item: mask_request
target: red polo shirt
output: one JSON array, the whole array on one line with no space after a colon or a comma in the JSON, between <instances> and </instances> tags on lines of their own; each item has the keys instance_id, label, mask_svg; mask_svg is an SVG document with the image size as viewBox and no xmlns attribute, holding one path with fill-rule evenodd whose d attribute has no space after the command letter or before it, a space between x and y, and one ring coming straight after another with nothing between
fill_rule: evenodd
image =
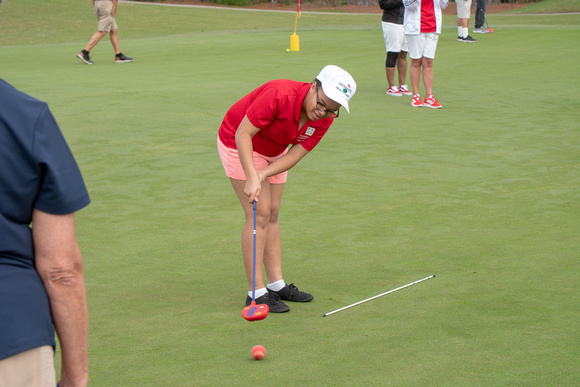
<instances>
[{"instance_id":1,"label":"red polo shirt","mask_svg":"<svg viewBox=\"0 0 580 387\"><path fill-rule=\"evenodd\" d=\"M333 122L333 118L326 118L313 121L308 120L302 127L298 128L303 102L312 83L297 82L290 80L274 80L264 84L235 103L226 114L218 132L220 139L225 146L236 149L235 134L243 118L247 115L250 122L261 130L252 138L254 150L266 156L276 156L280 154L290 145L301 144L307 151L311 151L319 142Z\"/></svg>"},{"instance_id":2,"label":"red polo shirt","mask_svg":"<svg viewBox=\"0 0 580 387\"><path fill-rule=\"evenodd\" d=\"M421 13L421 33L431 33L436 32L436 20L433 0L423 0L420 5Z\"/></svg>"}]
</instances>

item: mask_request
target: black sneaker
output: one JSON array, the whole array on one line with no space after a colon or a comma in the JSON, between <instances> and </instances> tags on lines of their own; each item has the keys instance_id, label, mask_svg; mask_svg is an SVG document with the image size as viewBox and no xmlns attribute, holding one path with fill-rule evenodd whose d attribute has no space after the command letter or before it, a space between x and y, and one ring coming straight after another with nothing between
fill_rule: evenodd
<instances>
[{"instance_id":1,"label":"black sneaker","mask_svg":"<svg viewBox=\"0 0 580 387\"><path fill-rule=\"evenodd\" d=\"M467 37L463 38L463 41L466 42L471 43L479 41L473 38L469 35Z\"/></svg>"},{"instance_id":2,"label":"black sneaker","mask_svg":"<svg viewBox=\"0 0 580 387\"><path fill-rule=\"evenodd\" d=\"M286 284L284 288L279 291L275 291L268 289L268 291L279 296L283 300L291 301L296 302L307 302L312 301L314 297L310 294L305 292L299 291L297 287L292 283L290 285Z\"/></svg>"},{"instance_id":3,"label":"black sneaker","mask_svg":"<svg viewBox=\"0 0 580 387\"><path fill-rule=\"evenodd\" d=\"M127 57L121 53L115 55L115 63L128 63L132 61L134 59L132 58Z\"/></svg>"},{"instance_id":4,"label":"black sneaker","mask_svg":"<svg viewBox=\"0 0 580 387\"><path fill-rule=\"evenodd\" d=\"M85 63L90 65L94 63L94 62L90 60L89 52L82 50L78 55L77 53L77 57L83 61Z\"/></svg>"},{"instance_id":5,"label":"black sneaker","mask_svg":"<svg viewBox=\"0 0 580 387\"><path fill-rule=\"evenodd\" d=\"M269 312L276 313L282 313L287 312L291 309L287 305L280 301L280 296L274 293L267 293L262 296L255 299L256 304L266 304L269 308ZM249 306L251 304L252 298L248 295L246 301L246 306Z\"/></svg>"}]
</instances>

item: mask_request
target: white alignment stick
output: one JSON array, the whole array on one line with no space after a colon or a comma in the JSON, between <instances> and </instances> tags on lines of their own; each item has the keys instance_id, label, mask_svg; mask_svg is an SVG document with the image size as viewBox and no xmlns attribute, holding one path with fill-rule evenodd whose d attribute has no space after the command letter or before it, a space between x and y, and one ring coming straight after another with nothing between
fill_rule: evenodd
<instances>
[{"instance_id":1,"label":"white alignment stick","mask_svg":"<svg viewBox=\"0 0 580 387\"><path fill-rule=\"evenodd\" d=\"M397 288L378 295L372 297L355 303L336 310L330 312L323 315L323 317L327 316L332 314L346 309L363 303L374 299L388 294L399 290L413 285L418 283L435 277L435 275L432 275L416 281L402 286Z\"/></svg>"}]
</instances>

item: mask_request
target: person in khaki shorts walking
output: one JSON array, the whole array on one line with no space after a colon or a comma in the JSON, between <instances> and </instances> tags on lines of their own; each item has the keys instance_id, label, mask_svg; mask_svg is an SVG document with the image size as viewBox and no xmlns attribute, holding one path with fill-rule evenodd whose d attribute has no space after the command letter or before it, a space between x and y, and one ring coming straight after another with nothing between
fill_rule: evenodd
<instances>
[{"instance_id":1,"label":"person in khaki shorts walking","mask_svg":"<svg viewBox=\"0 0 580 387\"><path fill-rule=\"evenodd\" d=\"M98 25L97 32L94 33L86 47L76 56L87 64L93 64L89 57L90 50L109 32L111 42L115 53L115 63L127 63L132 61L134 59L124 56L120 49L118 37L118 28L114 17L117 10L117 0L92 0L93 4L94 12L98 20Z\"/></svg>"},{"instance_id":2,"label":"person in khaki shorts walking","mask_svg":"<svg viewBox=\"0 0 580 387\"><path fill-rule=\"evenodd\" d=\"M458 31L458 36L457 40L460 42L469 42L467 43L477 42L477 40L471 37L468 33L468 26L470 15L470 11L472 0L456 0L458 23L457 21Z\"/></svg>"}]
</instances>

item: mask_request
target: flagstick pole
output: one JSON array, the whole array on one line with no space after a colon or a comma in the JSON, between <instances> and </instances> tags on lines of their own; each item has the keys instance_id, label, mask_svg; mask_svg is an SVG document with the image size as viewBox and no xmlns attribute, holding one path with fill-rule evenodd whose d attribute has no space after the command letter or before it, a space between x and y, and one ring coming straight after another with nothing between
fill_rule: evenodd
<instances>
[{"instance_id":1,"label":"flagstick pole","mask_svg":"<svg viewBox=\"0 0 580 387\"><path fill-rule=\"evenodd\" d=\"M298 5L295 20L294 32L290 40L290 51L299 51L299 37L296 33L297 27L297 22L301 12L300 9L300 0L298 0Z\"/></svg>"}]
</instances>

